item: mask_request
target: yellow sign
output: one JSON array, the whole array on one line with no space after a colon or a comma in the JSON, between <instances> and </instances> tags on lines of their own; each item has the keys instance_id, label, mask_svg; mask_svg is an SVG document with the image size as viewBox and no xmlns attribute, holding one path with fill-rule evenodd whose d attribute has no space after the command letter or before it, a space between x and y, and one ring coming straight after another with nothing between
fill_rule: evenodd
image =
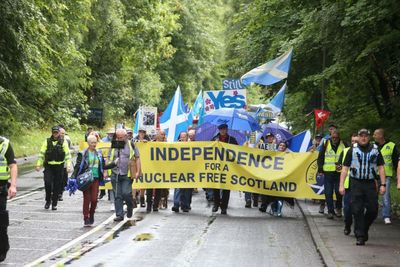
<instances>
[{"instance_id":1,"label":"yellow sign","mask_svg":"<svg viewBox=\"0 0 400 267\"><path fill-rule=\"evenodd\" d=\"M216 188L258 193L268 195L298 198L304 198L323 199L321 181L317 181L317 153L299 153L267 151L259 149L233 145L216 141L214 142L183 142L173 143L157 142L137 143L141 160L143 175L133 180L133 188L141 189L152 188Z\"/></svg>"}]
</instances>

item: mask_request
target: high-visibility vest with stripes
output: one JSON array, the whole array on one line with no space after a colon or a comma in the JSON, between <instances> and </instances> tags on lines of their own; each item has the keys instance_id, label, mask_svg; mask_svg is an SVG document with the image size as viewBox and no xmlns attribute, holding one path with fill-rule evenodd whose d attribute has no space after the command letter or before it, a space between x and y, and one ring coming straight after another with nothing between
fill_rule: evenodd
<instances>
[{"instance_id":1,"label":"high-visibility vest with stripes","mask_svg":"<svg viewBox=\"0 0 400 267\"><path fill-rule=\"evenodd\" d=\"M338 162L339 157L345 147L342 141L340 141L336 152L332 149L331 142L331 140L327 140L327 146L325 152L325 159L323 167L323 171L329 172L333 172L336 171L336 167L335 163Z\"/></svg>"},{"instance_id":2,"label":"high-visibility vest with stripes","mask_svg":"<svg viewBox=\"0 0 400 267\"><path fill-rule=\"evenodd\" d=\"M384 167L385 171L385 175L391 177L393 176L393 165L392 156L395 145L395 143L391 142L387 142L380 150L380 151L383 157L385 163Z\"/></svg>"},{"instance_id":3,"label":"high-visibility vest with stripes","mask_svg":"<svg viewBox=\"0 0 400 267\"><path fill-rule=\"evenodd\" d=\"M134 147L133 149L132 145L130 141L128 142L129 150L129 155L130 153L129 159L131 159L135 154ZM115 156L115 149L112 149L111 152L110 157L110 161L113 161ZM130 173L130 169L128 166L128 171L127 176L130 177L131 177ZM110 175L112 174L112 170L109 170L108 173Z\"/></svg>"},{"instance_id":4,"label":"high-visibility vest with stripes","mask_svg":"<svg viewBox=\"0 0 400 267\"><path fill-rule=\"evenodd\" d=\"M378 176L378 168L377 161L379 154L378 146L374 145L370 146L366 152L362 151L357 144L357 146L353 146L352 161L350 169L351 170L350 175L351 179L368 180L375 180Z\"/></svg>"},{"instance_id":5,"label":"high-visibility vest with stripes","mask_svg":"<svg viewBox=\"0 0 400 267\"><path fill-rule=\"evenodd\" d=\"M1 141L0 148L0 180L8 180L10 177L9 167L7 163L7 159L5 157L6 151L8 150L9 144L9 140L3 137L0 137L0 143Z\"/></svg>"},{"instance_id":6,"label":"high-visibility vest with stripes","mask_svg":"<svg viewBox=\"0 0 400 267\"><path fill-rule=\"evenodd\" d=\"M344 188L347 189L349 188L349 177L350 171L348 171L347 175L344 181ZM344 163L346 158L347 153L351 147L346 147L348 148L344 148L343 152L342 163L342 167Z\"/></svg>"}]
</instances>

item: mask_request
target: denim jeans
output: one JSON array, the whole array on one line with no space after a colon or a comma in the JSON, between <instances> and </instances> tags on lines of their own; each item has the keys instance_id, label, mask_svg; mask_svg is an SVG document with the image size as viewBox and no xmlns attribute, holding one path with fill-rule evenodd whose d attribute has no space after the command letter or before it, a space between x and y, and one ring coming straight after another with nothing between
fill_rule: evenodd
<instances>
[{"instance_id":1,"label":"denim jeans","mask_svg":"<svg viewBox=\"0 0 400 267\"><path fill-rule=\"evenodd\" d=\"M327 172L325 173L324 174L324 185L325 197L328 210L328 213L334 213L333 192L335 192L336 198L335 208L342 208L342 196L339 191L339 185L340 173L336 172Z\"/></svg>"},{"instance_id":2,"label":"denim jeans","mask_svg":"<svg viewBox=\"0 0 400 267\"><path fill-rule=\"evenodd\" d=\"M352 216L351 203L351 190L346 188L345 193L343 200L343 206L344 220L345 224L347 227L351 227L353 220Z\"/></svg>"},{"instance_id":3,"label":"denim jeans","mask_svg":"<svg viewBox=\"0 0 400 267\"><path fill-rule=\"evenodd\" d=\"M382 213L383 218L390 218L391 212L391 200L390 191L391 177L386 177L386 191L382 198L383 202L383 206Z\"/></svg>"},{"instance_id":4,"label":"denim jeans","mask_svg":"<svg viewBox=\"0 0 400 267\"><path fill-rule=\"evenodd\" d=\"M132 190L132 180L126 175L117 175L113 173L111 177L111 181L115 198L114 202L116 214L116 216L123 217L124 215L123 204L125 200L128 209L132 209L133 207Z\"/></svg>"},{"instance_id":5,"label":"denim jeans","mask_svg":"<svg viewBox=\"0 0 400 267\"><path fill-rule=\"evenodd\" d=\"M244 192L245 198L246 203L249 200L258 201L258 194L256 193Z\"/></svg>"},{"instance_id":6,"label":"denim jeans","mask_svg":"<svg viewBox=\"0 0 400 267\"><path fill-rule=\"evenodd\" d=\"M190 208L190 204L192 191L194 189L180 188L176 188L174 191L174 207L179 208L180 206L184 209L186 209Z\"/></svg>"}]
</instances>

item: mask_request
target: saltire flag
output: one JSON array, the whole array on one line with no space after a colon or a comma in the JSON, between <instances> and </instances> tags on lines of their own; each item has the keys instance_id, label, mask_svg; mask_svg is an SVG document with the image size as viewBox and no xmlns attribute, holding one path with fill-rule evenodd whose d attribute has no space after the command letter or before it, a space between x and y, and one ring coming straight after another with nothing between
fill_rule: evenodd
<instances>
[{"instance_id":1,"label":"saltire flag","mask_svg":"<svg viewBox=\"0 0 400 267\"><path fill-rule=\"evenodd\" d=\"M267 86L278 82L286 78L287 78L290 67L293 49L291 47L288 51L279 57L268 62L248 72L241 77L241 81L244 85L248 86L252 83L254 83Z\"/></svg>"},{"instance_id":2,"label":"saltire flag","mask_svg":"<svg viewBox=\"0 0 400 267\"><path fill-rule=\"evenodd\" d=\"M189 125L182 96L179 85L174 95L160 119L160 128L165 132L167 137L167 141L170 142L177 141L180 133L187 130Z\"/></svg>"},{"instance_id":3,"label":"saltire flag","mask_svg":"<svg viewBox=\"0 0 400 267\"><path fill-rule=\"evenodd\" d=\"M293 152L307 152L311 147L312 146L311 133L309 130L306 130L294 136L290 139L288 140L289 144L288 149Z\"/></svg>"},{"instance_id":4,"label":"saltire flag","mask_svg":"<svg viewBox=\"0 0 400 267\"><path fill-rule=\"evenodd\" d=\"M321 127L324 121L327 120L330 114L330 112L325 110L316 109L314 110L316 126L317 128Z\"/></svg>"},{"instance_id":5,"label":"saltire flag","mask_svg":"<svg viewBox=\"0 0 400 267\"><path fill-rule=\"evenodd\" d=\"M199 117L200 115L201 109L204 105L203 104L203 99L202 90L200 90L200 91L189 114L188 117L188 121L189 125L193 124L193 121L195 117Z\"/></svg>"},{"instance_id":6,"label":"saltire flag","mask_svg":"<svg viewBox=\"0 0 400 267\"><path fill-rule=\"evenodd\" d=\"M274 115L281 113L284 105L285 97L285 91L287 86L287 82L284 83L284 84L278 92L271 100L266 106L270 108L271 108L274 113Z\"/></svg>"}]
</instances>

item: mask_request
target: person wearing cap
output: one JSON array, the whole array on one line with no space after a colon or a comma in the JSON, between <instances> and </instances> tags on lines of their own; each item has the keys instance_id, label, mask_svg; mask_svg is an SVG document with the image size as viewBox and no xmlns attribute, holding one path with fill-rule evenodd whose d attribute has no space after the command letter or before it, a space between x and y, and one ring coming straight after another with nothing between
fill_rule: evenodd
<instances>
[{"instance_id":1,"label":"person wearing cap","mask_svg":"<svg viewBox=\"0 0 400 267\"><path fill-rule=\"evenodd\" d=\"M0 203L0 262L5 261L7 253L10 247L7 229L9 225L9 214L7 208L7 197L12 198L16 196L17 192L17 176L18 170L13 150L9 140L7 138L0 136Z\"/></svg>"},{"instance_id":2,"label":"person wearing cap","mask_svg":"<svg viewBox=\"0 0 400 267\"><path fill-rule=\"evenodd\" d=\"M273 151L277 151L277 146L274 134L272 133L268 133L265 135L266 141L267 142L259 144L258 148L259 147L261 149ZM259 211L264 212L266 212L269 204L274 202L276 199L275 197L266 195L261 195L261 205L259 209Z\"/></svg>"},{"instance_id":3,"label":"person wearing cap","mask_svg":"<svg viewBox=\"0 0 400 267\"><path fill-rule=\"evenodd\" d=\"M103 137L101 141L104 142L111 142L113 138L115 131L113 128L109 128L107 132L107 136Z\"/></svg>"},{"instance_id":4,"label":"person wearing cap","mask_svg":"<svg viewBox=\"0 0 400 267\"><path fill-rule=\"evenodd\" d=\"M344 234L348 236L351 232L351 228L353 221L353 217L351 207L351 189L349 185L349 175L347 175L344 182L345 194L343 198L343 203L344 225L345 223ZM357 133L353 133L351 137L351 145L350 147L346 147L340 155L338 161L340 165L339 167L340 171L344 162L345 161L348 150L358 142L358 135Z\"/></svg>"},{"instance_id":5,"label":"person wearing cap","mask_svg":"<svg viewBox=\"0 0 400 267\"><path fill-rule=\"evenodd\" d=\"M212 209L213 212L217 212L220 207L221 209L221 214L227 214L227 210L229 201L230 194L230 190L222 190L222 199L221 196L221 190L219 189L214 189L213 195L214 201L214 205ZM225 124L220 124L218 127L219 133L210 140L212 141L217 141L238 145L237 139L233 137L228 134L228 125L224 123Z\"/></svg>"},{"instance_id":6,"label":"person wearing cap","mask_svg":"<svg viewBox=\"0 0 400 267\"><path fill-rule=\"evenodd\" d=\"M309 150L307 151L309 152L320 151L317 149L319 149L322 139L322 135L320 134L316 134L314 138L313 143Z\"/></svg>"},{"instance_id":7,"label":"person wearing cap","mask_svg":"<svg viewBox=\"0 0 400 267\"><path fill-rule=\"evenodd\" d=\"M390 186L392 178L397 167L397 162L399 157L399 153L397 147L395 143L386 139L385 137L385 133L384 129L380 128L374 131L373 137L377 146L381 153L383 157L385 163L386 185L387 190L383 196L383 202L382 215L385 224L391 224L391 205Z\"/></svg>"},{"instance_id":8,"label":"person wearing cap","mask_svg":"<svg viewBox=\"0 0 400 267\"><path fill-rule=\"evenodd\" d=\"M133 137L133 130L129 128L126 129L127 132L128 140L132 141Z\"/></svg>"},{"instance_id":9,"label":"person wearing cap","mask_svg":"<svg viewBox=\"0 0 400 267\"><path fill-rule=\"evenodd\" d=\"M339 132L336 130L331 131L331 138L327 140L319 153L317 161L318 169L318 175L324 175L324 187L325 199L327 206L328 210L327 219L333 219L335 215L337 217L342 217L342 197L339 191L339 185L340 171L338 168L339 156L343 151L346 146L340 138ZM334 210L333 192L335 192L336 197L335 208Z\"/></svg>"},{"instance_id":10,"label":"person wearing cap","mask_svg":"<svg viewBox=\"0 0 400 267\"><path fill-rule=\"evenodd\" d=\"M44 208L48 210L51 204L53 210L57 210L57 206L62 180L64 164L66 164L68 173L72 171L71 162L71 157L69 148L67 142L60 138L60 129L57 125L52 128L52 135L44 141L41 147L36 165L36 171L40 171L43 166L44 170L45 198L45 204Z\"/></svg>"},{"instance_id":11,"label":"person wearing cap","mask_svg":"<svg viewBox=\"0 0 400 267\"><path fill-rule=\"evenodd\" d=\"M340 184L339 191L343 196L345 193L344 181L349 172L350 179L351 197L351 207L354 218L354 232L357 240L355 245L365 245L365 242L368 241L368 232L371 225L376 218L378 213L378 198L376 185L376 181L380 176L380 182L379 191L382 196L386 190L386 179L384 166L385 162L377 146L369 143L370 139L370 132L366 129L361 129L358 133L358 144L354 146L346 153L340 177Z\"/></svg>"},{"instance_id":12,"label":"person wearing cap","mask_svg":"<svg viewBox=\"0 0 400 267\"><path fill-rule=\"evenodd\" d=\"M317 147L317 151L321 151L323 146L324 146L326 141L331 139L331 134L332 136L333 131L337 131L338 129L338 127L334 124L332 123L328 125L328 129L329 133L328 134L324 136L320 142L319 146Z\"/></svg>"},{"instance_id":13,"label":"person wearing cap","mask_svg":"<svg viewBox=\"0 0 400 267\"><path fill-rule=\"evenodd\" d=\"M146 128L142 127L140 127L138 131L138 134L133 140L134 143L139 142L146 142L151 141L149 137L146 133ZM135 190L134 194L135 198L136 198L138 191L139 193L140 198L139 199L141 208L142 207L146 207L145 200L145 190L143 189L138 189L140 190ZM135 147L136 154L138 155L138 151Z\"/></svg>"}]
</instances>

